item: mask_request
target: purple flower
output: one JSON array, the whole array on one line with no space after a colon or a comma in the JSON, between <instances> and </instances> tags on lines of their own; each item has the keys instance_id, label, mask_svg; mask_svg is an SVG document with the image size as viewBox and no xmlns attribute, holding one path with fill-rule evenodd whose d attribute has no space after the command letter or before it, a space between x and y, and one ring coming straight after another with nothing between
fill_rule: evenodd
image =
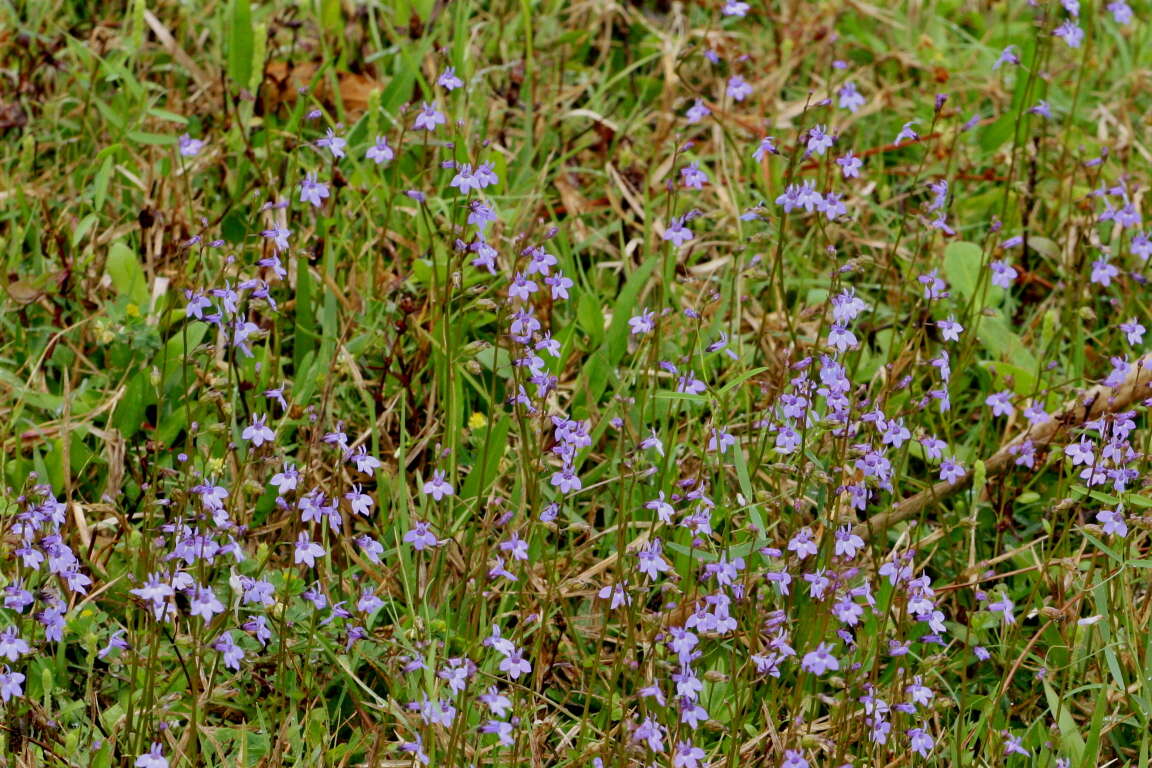
<instances>
[{"instance_id":1,"label":"purple flower","mask_svg":"<svg viewBox=\"0 0 1152 768\"><path fill-rule=\"evenodd\" d=\"M516 649L499 663L499 669L507 674L511 679L516 680L521 676L526 674L530 674L532 668L530 663L522 657L520 650Z\"/></svg>"},{"instance_id":2,"label":"purple flower","mask_svg":"<svg viewBox=\"0 0 1152 768\"><path fill-rule=\"evenodd\" d=\"M806 153L821 156L833 145L834 138L825 132L825 126L817 124L809 130L806 148Z\"/></svg>"},{"instance_id":3,"label":"purple flower","mask_svg":"<svg viewBox=\"0 0 1152 768\"><path fill-rule=\"evenodd\" d=\"M852 532L852 528L846 525L836 531L835 538L834 552L836 556L844 557L849 560L854 559L859 550L863 548L864 542L861 537Z\"/></svg>"},{"instance_id":4,"label":"purple flower","mask_svg":"<svg viewBox=\"0 0 1152 768\"><path fill-rule=\"evenodd\" d=\"M337 136L330 126L326 131L326 136L316 141L317 146L329 149L335 159L340 159L345 157L346 140L342 137Z\"/></svg>"},{"instance_id":5,"label":"purple flower","mask_svg":"<svg viewBox=\"0 0 1152 768\"><path fill-rule=\"evenodd\" d=\"M1016 620L1013 611L1015 605L1013 601L1005 596L1001 599L997 601L989 603L987 607L990 611L1002 613L1005 624L1013 624Z\"/></svg>"},{"instance_id":6,"label":"purple flower","mask_svg":"<svg viewBox=\"0 0 1152 768\"><path fill-rule=\"evenodd\" d=\"M905 141L913 141L919 139L919 134L911 127L919 121L915 120L905 123L896 137L894 141L895 144L899 144Z\"/></svg>"},{"instance_id":7,"label":"purple flower","mask_svg":"<svg viewBox=\"0 0 1152 768\"><path fill-rule=\"evenodd\" d=\"M688 188L699 189L708 182L708 175L698 167L698 163L694 162L682 169L681 173L684 185ZM666 235L664 239L668 239Z\"/></svg>"},{"instance_id":8,"label":"purple flower","mask_svg":"<svg viewBox=\"0 0 1152 768\"><path fill-rule=\"evenodd\" d=\"M322 201L330 195L328 188L325 184L317 181L317 175L314 173L307 173L300 186L300 202L310 202L313 206L318 208L322 205Z\"/></svg>"},{"instance_id":9,"label":"purple flower","mask_svg":"<svg viewBox=\"0 0 1152 768\"><path fill-rule=\"evenodd\" d=\"M966 473L962 465L951 458L947 458L941 463L940 470L940 479L945 482L954 483L964 477Z\"/></svg>"},{"instance_id":10,"label":"purple flower","mask_svg":"<svg viewBox=\"0 0 1152 768\"><path fill-rule=\"evenodd\" d=\"M845 179L859 177L862 164L862 160L855 156L853 152L849 151L848 153L838 158L835 162L842 168L842 174Z\"/></svg>"},{"instance_id":11,"label":"purple flower","mask_svg":"<svg viewBox=\"0 0 1152 768\"><path fill-rule=\"evenodd\" d=\"M642 335L654 331L654 319L655 315L653 311L643 309L640 314L632 317L628 321L632 335Z\"/></svg>"},{"instance_id":12,"label":"purple flower","mask_svg":"<svg viewBox=\"0 0 1152 768\"><path fill-rule=\"evenodd\" d=\"M1125 0L1115 0L1108 4L1107 8L1112 14L1115 22L1122 25L1126 25L1132 21L1133 17L1133 12L1131 8Z\"/></svg>"},{"instance_id":13,"label":"purple flower","mask_svg":"<svg viewBox=\"0 0 1152 768\"><path fill-rule=\"evenodd\" d=\"M767 136L761 139L756 149L753 153L753 156L756 161L761 161L765 154L778 154L778 150L776 146L774 137Z\"/></svg>"},{"instance_id":14,"label":"purple flower","mask_svg":"<svg viewBox=\"0 0 1152 768\"><path fill-rule=\"evenodd\" d=\"M21 685L26 678L24 674L17 672L12 672L6 664L0 674L0 701L6 703L13 698L17 698L23 696L23 690Z\"/></svg>"},{"instance_id":15,"label":"purple flower","mask_svg":"<svg viewBox=\"0 0 1152 768\"><path fill-rule=\"evenodd\" d=\"M601 599L610 600L610 608L614 610L623 605L629 605L632 601L631 595L626 592L623 584L616 584L603 586L598 592L598 597Z\"/></svg>"},{"instance_id":16,"label":"purple flower","mask_svg":"<svg viewBox=\"0 0 1152 768\"><path fill-rule=\"evenodd\" d=\"M918 276L917 280L924 286L923 297L928 300L934 300L947 298L948 294L947 290L948 286L946 282L939 276L939 270L934 269L928 273Z\"/></svg>"},{"instance_id":17,"label":"purple flower","mask_svg":"<svg viewBox=\"0 0 1152 768\"><path fill-rule=\"evenodd\" d=\"M272 430L266 425L267 415L263 414L253 416L252 424L244 429L242 433L242 438L253 443L254 446L258 448L267 442L272 442L275 436Z\"/></svg>"},{"instance_id":18,"label":"purple flower","mask_svg":"<svg viewBox=\"0 0 1152 768\"><path fill-rule=\"evenodd\" d=\"M695 99L694 104L686 111L686 116L689 123L698 123L704 118L711 114L711 110L705 105L701 99Z\"/></svg>"},{"instance_id":19,"label":"purple flower","mask_svg":"<svg viewBox=\"0 0 1152 768\"><path fill-rule=\"evenodd\" d=\"M1102 256L1093 262L1090 280L1091 283L1098 284L1106 287L1110 285L1113 279L1119 277L1119 269L1110 263L1107 256Z\"/></svg>"},{"instance_id":20,"label":"purple flower","mask_svg":"<svg viewBox=\"0 0 1152 768\"><path fill-rule=\"evenodd\" d=\"M1012 392L1005 390L989 395L985 400L985 404L991 408L993 417L1006 416L1010 416L1015 412L1011 402Z\"/></svg>"},{"instance_id":21,"label":"purple flower","mask_svg":"<svg viewBox=\"0 0 1152 768\"><path fill-rule=\"evenodd\" d=\"M416 130L426 130L429 132L434 132L437 126L445 123L446 119L444 115L435 109L435 107L426 102L424 102L421 110L414 121L413 128Z\"/></svg>"},{"instance_id":22,"label":"purple flower","mask_svg":"<svg viewBox=\"0 0 1152 768\"><path fill-rule=\"evenodd\" d=\"M1026 757L1030 757L1030 752L1022 746L1020 737L1005 733L1005 742L1004 744L1005 756L1012 754L1018 754Z\"/></svg>"},{"instance_id":23,"label":"purple flower","mask_svg":"<svg viewBox=\"0 0 1152 768\"><path fill-rule=\"evenodd\" d=\"M1035 105L1027 110L1029 113L1038 115L1050 120L1053 119L1053 114L1047 100L1041 100Z\"/></svg>"},{"instance_id":24,"label":"purple flower","mask_svg":"<svg viewBox=\"0 0 1152 768\"><path fill-rule=\"evenodd\" d=\"M318 543L312 541L307 531L301 531L295 544L294 551L294 563L298 565L302 563L309 567L315 567L315 557L322 557L325 553L325 549Z\"/></svg>"},{"instance_id":25,"label":"purple flower","mask_svg":"<svg viewBox=\"0 0 1152 768\"><path fill-rule=\"evenodd\" d=\"M810 555L815 556L818 552L818 547L816 543L813 539L811 530L806 527L801 529L792 537L787 546L788 550L794 552L799 560L803 560Z\"/></svg>"},{"instance_id":26,"label":"purple flower","mask_svg":"<svg viewBox=\"0 0 1152 768\"><path fill-rule=\"evenodd\" d=\"M854 113L865 103L865 99L859 92L853 81L848 81L838 90L839 107Z\"/></svg>"},{"instance_id":27,"label":"purple flower","mask_svg":"<svg viewBox=\"0 0 1152 768\"><path fill-rule=\"evenodd\" d=\"M193 157L197 155L205 145L204 140L192 139L188 133L184 133L178 138L179 154L186 157Z\"/></svg>"},{"instance_id":28,"label":"purple flower","mask_svg":"<svg viewBox=\"0 0 1152 768\"><path fill-rule=\"evenodd\" d=\"M453 486L446 479L446 473L442 470L434 470L432 479L428 481L424 484L422 489L425 494L430 495L438 502L447 496L452 496L454 492Z\"/></svg>"},{"instance_id":29,"label":"purple flower","mask_svg":"<svg viewBox=\"0 0 1152 768\"><path fill-rule=\"evenodd\" d=\"M1138 322L1137 318L1133 318L1119 326L1124 333L1129 344L1135 346L1141 343L1146 330L1144 326Z\"/></svg>"},{"instance_id":30,"label":"purple flower","mask_svg":"<svg viewBox=\"0 0 1152 768\"><path fill-rule=\"evenodd\" d=\"M404 542L410 544L414 550L421 551L427 548L437 546L439 542L435 535L431 533L429 523L423 522L415 522L413 528L406 533L403 538Z\"/></svg>"},{"instance_id":31,"label":"purple flower","mask_svg":"<svg viewBox=\"0 0 1152 768\"><path fill-rule=\"evenodd\" d=\"M246 654L241 647L235 644L230 631L226 631L213 643L213 648L221 653L226 668L234 670L239 670L241 662Z\"/></svg>"},{"instance_id":32,"label":"purple flower","mask_svg":"<svg viewBox=\"0 0 1152 768\"><path fill-rule=\"evenodd\" d=\"M739 75L734 75L727 81L727 94L736 102L740 102L752 94L753 90L752 86L747 83L744 78Z\"/></svg>"},{"instance_id":33,"label":"purple flower","mask_svg":"<svg viewBox=\"0 0 1152 768\"><path fill-rule=\"evenodd\" d=\"M135 768L169 768L168 760L161 754L162 745L158 742L152 742L150 750L146 753L138 756L134 764Z\"/></svg>"},{"instance_id":34,"label":"purple flower","mask_svg":"<svg viewBox=\"0 0 1152 768\"><path fill-rule=\"evenodd\" d=\"M946 320L942 321L937 324L941 332L942 339L945 341L959 341L959 335L964 331L964 327L960 323L956 322L952 315Z\"/></svg>"},{"instance_id":35,"label":"purple flower","mask_svg":"<svg viewBox=\"0 0 1152 768\"><path fill-rule=\"evenodd\" d=\"M377 136L374 143L366 152L366 159L372 160L378 165L392 160L395 155L394 150L389 146L386 138L382 136Z\"/></svg>"},{"instance_id":36,"label":"purple flower","mask_svg":"<svg viewBox=\"0 0 1152 768\"><path fill-rule=\"evenodd\" d=\"M1079 48L1083 40L1084 32L1073 20L1067 19L1053 33L1053 35L1061 38L1071 49Z\"/></svg>"},{"instance_id":37,"label":"purple flower","mask_svg":"<svg viewBox=\"0 0 1152 768\"><path fill-rule=\"evenodd\" d=\"M829 671L834 671L840 668L839 662L831 653L831 645L826 643L820 643L815 650L805 654L801 662L802 669L818 676L822 676Z\"/></svg>"},{"instance_id":38,"label":"purple flower","mask_svg":"<svg viewBox=\"0 0 1152 768\"><path fill-rule=\"evenodd\" d=\"M1095 518L1102 526L1102 530L1109 535L1115 535L1123 538L1127 536L1128 530L1121 507L1115 510L1103 510L1097 513Z\"/></svg>"},{"instance_id":39,"label":"purple flower","mask_svg":"<svg viewBox=\"0 0 1152 768\"><path fill-rule=\"evenodd\" d=\"M784 759L781 764L781 768L810 768L810 764L804 757L802 751L798 750L786 750Z\"/></svg>"},{"instance_id":40,"label":"purple flower","mask_svg":"<svg viewBox=\"0 0 1152 768\"><path fill-rule=\"evenodd\" d=\"M1002 65L1007 64L1016 65L1020 63L1020 59L1015 50L1017 46L1009 45L1001 52L997 60L993 65L992 70L999 69Z\"/></svg>"},{"instance_id":41,"label":"purple flower","mask_svg":"<svg viewBox=\"0 0 1152 768\"><path fill-rule=\"evenodd\" d=\"M1012 284L1018 276L1017 270L1003 260L994 261L989 265L992 273L991 284L1005 289L1010 289Z\"/></svg>"},{"instance_id":42,"label":"purple flower","mask_svg":"<svg viewBox=\"0 0 1152 768\"><path fill-rule=\"evenodd\" d=\"M447 67L441 75L437 79L437 83L448 91L454 90L463 86L464 82L456 75L454 67Z\"/></svg>"},{"instance_id":43,"label":"purple flower","mask_svg":"<svg viewBox=\"0 0 1152 768\"><path fill-rule=\"evenodd\" d=\"M224 612L225 607L210 588L195 586L193 590L193 594L189 602L190 606L189 614L193 616L200 616L206 623L210 622L214 615Z\"/></svg>"},{"instance_id":44,"label":"purple flower","mask_svg":"<svg viewBox=\"0 0 1152 768\"><path fill-rule=\"evenodd\" d=\"M916 727L908 730L907 734L909 737L911 749L922 757L927 757L931 751L935 743L931 735L926 732L923 728Z\"/></svg>"},{"instance_id":45,"label":"purple flower","mask_svg":"<svg viewBox=\"0 0 1152 768\"><path fill-rule=\"evenodd\" d=\"M30 653L31 649L28 643L17 634L17 630L15 626L10 626L0 634L0 655L10 661L17 661L23 655Z\"/></svg>"},{"instance_id":46,"label":"purple flower","mask_svg":"<svg viewBox=\"0 0 1152 768\"><path fill-rule=\"evenodd\" d=\"M676 751L673 757L673 768L699 768L699 761L703 759L706 755L705 751L699 747L695 746L690 740L684 740L677 743Z\"/></svg>"},{"instance_id":47,"label":"purple flower","mask_svg":"<svg viewBox=\"0 0 1152 768\"><path fill-rule=\"evenodd\" d=\"M672 219L663 232L662 239L671 242L677 247L683 247L685 243L693 238L693 232L684 225L684 217L678 217Z\"/></svg>"},{"instance_id":48,"label":"purple flower","mask_svg":"<svg viewBox=\"0 0 1152 768\"><path fill-rule=\"evenodd\" d=\"M741 0L726 0L725 4L722 9L722 15L733 17L744 17L750 9L750 4Z\"/></svg>"},{"instance_id":49,"label":"purple flower","mask_svg":"<svg viewBox=\"0 0 1152 768\"><path fill-rule=\"evenodd\" d=\"M470 190L474 190L478 191L482 189L482 185L479 179L474 176L471 164L465 163L459 166L456 173L449 186L458 189L461 194L468 194Z\"/></svg>"}]
</instances>

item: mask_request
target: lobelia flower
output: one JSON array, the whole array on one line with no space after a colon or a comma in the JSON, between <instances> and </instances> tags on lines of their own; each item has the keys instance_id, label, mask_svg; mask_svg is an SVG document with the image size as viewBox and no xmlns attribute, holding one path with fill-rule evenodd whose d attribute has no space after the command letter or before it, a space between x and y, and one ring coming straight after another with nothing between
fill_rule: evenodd
<instances>
[{"instance_id":1,"label":"lobelia flower","mask_svg":"<svg viewBox=\"0 0 1152 768\"><path fill-rule=\"evenodd\" d=\"M307 531L301 531L295 544L294 549L294 564L304 564L308 567L315 567L315 557L322 557L326 553L324 548L319 543L312 541Z\"/></svg>"},{"instance_id":2,"label":"lobelia flower","mask_svg":"<svg viewBox=\"0 0 1152 768\"><path fill-rule=\"evenodd\" d=\"M382 136L377 136L373 145L368 148L365 155L366 159L372 160L378 165L391 161L395 155L394 150L389 146L386 138Z\"/></svg>"},{"instance_id":3,"label":"lobelia flower","mask_svg":"<svg viewBox=\"0 0 1152 768\"><path fill-rule=\"evenodd\" d=\"M677 743L677 748L673 758L673 768L699 768L701 760L706 756L706 752L701 748L696 746L689 740L682 740Z\"/></svg>"},{"instance_id":4,"label":"lobelia flower","mask_svg":"<svg viewBox=\"0 0 1152 768\"><path fill-rule=\"evenodd\" d=\"M859 92L853 81L848 81L838 90L839 107L854 113L865 103L865 99Z\"/></svg>"},{"instance_id":5,"label":"lobelia flower","mask_svg":"<svg viewBox=\"0 0 1152 768\"><path fill-rule=\"evenodd\" d=\"M342 137L337 136L332 128L328 127L326 136L316 141L317 146L328 149L336 160L345 157L346 140Z\"/></svg>"},{"instance_id":6,"label":"lobelia flower","mask_svg":"<svg viewBox=\"0 0 1152 768\"><path fill-rule=\"evenodd\" d=\"M530 674L532 668L530 662L524 659L519 649L514 649L511 653L504 658L499 664L499 669L507 674L511 679L516 680L521 676L526 674Z\"/></svg>"},{"instance_id":7,"label":"lobelia flower","mask_svg":"<svg viewBox=\"0 0 1152 768\"><path fill-rule=\"evenodd\" d=\"M437 79L437 83L448 91L454 90L463 86L464 82L456 75L454 67L446 67L443 73Z\"/></svg>"},{"instance_id":8,"label":"lobelia flower","mask_svg":"<svg viewBox=\"0 0 1152 768\"><path fill-rule=\"evenodd\" d=\"M263 414L253 416L252 424L244 429L242 433L242 438L253 443L255 447L259 448L265 443L272 442L275 436L272 430L266 425L267 415Z\"/></svg>"},{"instance_id":9,"label":"lobelia flower","mask_svg":"<svg viewBox=\"0 0 1152 768\"><path fill-rule=\"evenodd\" d=\"M825 132L825 126L818 124L809 129L806 147L806 154L814 154L821 157L833 144L834 138Z\"/></svg>"},{"instance_id":10,"label":"lobelia flower","mask_svg":"<svg viewBox=\"0 0 1152 768\"><path fill-rule=\"evenodd\" d=\"M432 547L436 547L439 543L438 539L431 532L429 523L416 521L412 529L405 533L403 541L411 546L414 550L419 551Z\"/></svg>"},{"instance_id":11,"label":"lobelia flower","mask_svg":"<svg viewBox=\"0 0 1152 768\"><path fill-rule=\"evenodd\" d=\"M676 246L682 248L686 242L690 241L694 236L691 230L684 226L684 217L678 217L672 219L669 224L665 229L662 235L663 240L671 242Z\"/></svg>"},{"instance_id":12,"label":"lobelia flower","mask_svg":"<svg viewBox=\"0 0 1152 768\"><path fill-rule=\"evenodd\" d=\"M459 166L455 175L448 186L458 189L461 194L468 194L470 190L480 191L482 188L481 181L474 176L471 164L465 163Z\"/></svg>"},{"instance_id":13,"label":"lobelia flower","mask_svg":"<svg viewBox=\"0 0 1152 768\"><path fill-rule=\"evenodd\" d=\"M1050 120L1053 119L1053 114L1047 100L1041 100L1035 105L1027 110L1030 114L1035 114Z\"/></svg>"},{"instance_id":14,"label":"lobelia flower","mask_svg":"<svg viewBox=\"0 0 1152 768\"><path fill-rule=\"evenodd\" d=\"M0 674L0 701L5 703L14 698L18 698L23 696L23 690L21 684L25 681L26 676L19 672L12 672L6 664Z\"/></svg>"},{"instance_id":15,"label":"lobelia flower","mask_svg":"<svg viewBox=\"0 0 1152 768\"><path fill-rule=\"evenodd\" d=\"M435 501L440 501L445 497L454 495L454 488L446 479L446 473L442 470L437 469L433 471L433 475L432 479L424 483L422 490L427 495L431 495Z\"/></svg>"},{"instance_id":16,"label":"lobelia flower","mask_svg":"<svg viewBox=\"0 0 1152 768\"><path fill-rule=\"evenodd\" d=\"M614 610L623 605L630 605L632 601L631 595L626 592L624 588L625 584L606 585L597 592L600 599L610 600L610 608Z\"/></svg>"},{"instance_id":17,"label":"lobelia flower","mask_svg":"<svg viewBox=\"0 0 1152 768\"><path fill-rule=\"evenodd\" d=\"M845 525L836 531L835 537L834 552L836 556L844 557L849 560L855 559L856 554L864 547L864 542L862 538L854 533L850 525Z\"/></svg>"},{"instance_id":18,"label":"lobelia flower","mask_svg":"<svg viewBox=\"0 0 1152 768\"><path fill-rule=\"evenodd\" d=\"M744 78L738 75L734 75L727 81L727 94L736 102L742 101L753 93L753 89L751 85L746 82Z\"/></svg>"},{"instance_id":19,"label":"lobelia flower","mask_svg":"<svg viewBox=\"0 0 1152 768\"><path fill-rule=\"evenodd\" d=\"M823 676L826 672L838 670L840 666L839 662L831 653L831 644L821 642L816 649L804 655L801 664L802 669L818 676Z\"/></svg>"},{"instance_id":20,"label":"lobelia flower","mask_svg":"<svg viewBox=\"0 0 1152 768\"><path fill-rule=\"evenodd\" d=\"M816 543L813 539L811 530L806 527L801 529L792 537L787 546L788 550L794 552L799 560L803 560L810 555L815 556L818 552L818 547Z\"/></svg>"},{"instance_id":21,"label":"lobelia flower","mask_svg":"<svg viewBox=\"0 0 1152 768\"><path fill-rule=\"evenodd\" d=\"M1004 746L1005 756L1012 754L1018 754L1026 757L1030 757L1030 752L1021 745L1021 738L1005 732L1004 736L1005 740Z\"/></svg>"},{"instance_id":22,"label":"lobelia flower","mask_svg":"<svg viewBox=\"0 0 1152 768\"><path fill-rule=\"evenodd\" d=\"M322 205L323 200L330 196L329 190L325 184L317 181L317 176L315 172L306 173L305 179L300 183L300 202L307 202L318 208Z\"/></svg>"},{"instance_id":23,"label":"lobelia flower","mask_svg":"<svg viewBox=\"0 0 1152 768\"><path fill-rule=\"evenodd\" d=\"M778 150L776 146L774 137L770 136L766 136L760 140L755 151L753 153L753 157L757 162L761 161L765 154L778 154Z\"/></svg>"},{"instance_id":24,"label":"lobelia flower","mask_svg":"<svg viewBox=\"0 0 1152 768\"><path fill-rule=\"evenodd\" d=\"M1144 335L1146 330L1144 326L1138 322L1137 318L1133 318L1119 326L1125 334L1126 339L1129 344L1135 346L1141 344Z\"/></svg>"},{"instance_id":25,"label":"lobelia flower","mask_svg":"<svg viewBox=\"0 0 1152 768\"><path fill-rule=\"evenodd\" d=\"M695 99L693 105L687 110L686 115L688 122L693 124L699 122L706 117L711 114L711 110L705 105L701 99Z\"/></svg>"},{"instance_id":26,"label":"lobelia flower","mask_svg":"<svg viewBox=\"0 0 1152 768\"><path fill-rule=\"evenodd\" d=\"M1012 394L1009 390L1005 390L989 395L985 400L985 404L991 408L993 417L1006 416L1012 416L1014 409L1011 403Z\"/></svg>"},{"instance_id":27,"label":"lobelia flower","mask_svg":"<svg viewBox=\"0 0 1152 768\"><path fill-rule=\"evenodd\" d=\"M993 71L999 69L1002 65L1007 64L1016 65L1020 63L1020 59L1016 52L1016 46L1009 44L1001 53L992 67Z\"/></svg>"},{"instance_id":28,"label":"lobelia flower","mask_svg":"<svg viewBox=\"0 0 1152 768\"><path fill-rule=\"evenodd\" d=\"M941 463L940 470L940 479L945 482L953 483L959 481L966 473L962 465L951 458L947 458Z\"/></svg>"},{"instance_id":29,"label":"lobelia flower","mask_svg":"<svg viewBox=\"0 0 1152 768\"><path fill-rule=\"evenodd\" d=\"M894 144L900 144L905 141L914 141L919 139L919 134L911 127L920 121L914 120L904 124L894 140Z\"/></svg>"},{"instance_id":30,"label":"lobelia flower","mask_svg":"<svg viewBox=\"0 0 1152 768\"><path fill-rule=\"evenodd\" d=\"M192 589L192 595L189 601L190 608L188 613L192 616L199 616L208 624L214 615L224 612L225 607L210 588L195 586Z\"/></svg>"},{"instance_id":31,"label":"lobelia flower","mask_svg":"<svg viewBox=\"0 0 1152 768\"><path fill-rule=\"evenodd\" d=\"M134 764L135 768L169 768L168 760L162 755L162 745L158 742L152 742L150 750L146 753L138 756Z\"/></svg>"},{"instance_id":32,"label":"lobelia flower","mask_svg":"<svg viewBox=\"0 0 1152 768\"><path fill-rule=\"evenodd\" d=\"M193 157L199 154L205 144L204 140L192 139L188 133L184 133L179 137L178 142L179 151L180 155L187 157Z\"/></svg>"},{"instance_id":33,"label":"lobelia flower","mask_svg":"<svg viewBox=\"0 0 1152 768\"><path fill-rule=\"evenodd\" d=\"M860 174L860 169L862 166L862 160L854 155L853 151L849 151L848 153L838 158L836 162L841 168L843 178L858 178Z\"/></svg>"},{"instance_id":34,"label":"lobelia flower","mask_svg":"<svg viewBox=\"0 0 1152 768\"><path fill-rule=\"evenodd\" d=\"M936 300L948 297L947 284L943 279L939 277L939 270L935 269L928 273L918 276L917 281L924 285L923 298L929 300Z\"/></svg>"},{"instance_id":35,"label":"lobelia flower","mask_svg":"<svg viewBox=\"0 0 1152 768\"><path fill-rule=\"evenodd\" d=\"M221 653L226 668L234 670L239 670L240 666L240 662L245 658L245 652L241 647L235 644L230 631L226 631L213 643L213 648Z\"/></svg>"},{"instance_id":36,"label":"lobelia flower","mask_svg":"<svg viewBox=\"0 0 1152 768\"><path fill-rule=\"evenodd\" d=\"M992 273L991 284L1005 289L1009 289L1018 276L1017 271L1005 261L1001 260L991 262L989 266Z\"/></svg>"},{"instance_id":37,"label":"lobelia flower","mask_svg":"<svg viewBox=\"0 0 1152 768\"><path fill-rule=\"evenodd\" d=\"M1090 278L1091 283L1098 284L1106 287L1111 285L1112 280L1119 276L1119 269L1110 263L1108 257L1103 255L1093 263Z\"/></svg>"},{"instance_id":38,"label":"lobelia flower","mask_svg":"<svg viewBox=\"0 0 1152 768\"><path fill-rule=\"evenodd\" d=\"M722 15L732 17L744 17L750 9L750 4L741 0L726 0L725 4L722 9Z\"/></svg>"},{"instance_id":39,"label":"lobelia flower","mask_svg":"<svg viewBox=\"0 0 1152 768\"><path fill-rule=\"evenodd\" d=\"M429 132L434 132L439 125L446 123L446 119L444 115L436 110L434 106L424 102L421 110L414 121L413 126L414 130L425 130Z\"/></svg>"},{"instance_id":40,"label":"lobelia flower","mask_svg":"<svg viewBox=\"0 0 1152 768\"><path fill-rule=\"evenodd\" d=\"M271 240L276 253L285 251L289 248L288 237L292 232L292 229L282 228L274 228L261 231L262 236Z\"/></svg>"},{"instance_id":41,"label":"lobelia flower","mask_svg":"<svg viewBox=\"0 0 1152 768\"><path fill-rule=\"evenodd\" d=\"M1106 6L1108 11L1112 13L1115 22L1122 25L1127 25L1133 20L1133 12L1131 8L1125 0L1115 0Z\"/></svg>"},{"instance_id":42,"label":"lobelia flower","mask_svg":"<svg viewBox=\"0 0 1152 768\"><path fill-rule=\"evenodd\" d=\"M1084 32L1073 20L1069 19L1063 22L1052 34L1062 39L1071 49L1079 48L1083 40Z\"/></svg>"},{"instance_id":43,"label":"lobelia flower","mask_svg":"<svg viewBox=\"0 0 1152 768\"><path fill-rule=\"evenodd\" d=\"M1123 515L1122 507L1115 510L1102 510L1096 514L1095 519L1100 523L1104 532L1109 535L1115 535L1125 539L1128 533L1128 528Z\"/></svg>"},{"instance_id":44,"label":"lobelia flower","mask_svg":"<svg viewBox=\"0 0 1152 768\"><path fill-rule=\"evenodd\" d=\"M707 174L699 168L698 163L694 162L681 170L683 182L686 188L701 189L708 180Z\"/></svg>"},{"instance_id":45,"label":"lobelia flower","mask_svg":"<svg viewBox=\"0 0 1152 768\"><path fill-rule=\"evenodd\" d=\"M631 335L640 335L652 332L654 329L654 322L655 312L646 309L642 309L640 314L632 317L628 320Z\"/></svg>"},{"instance_id":46,"label":"lobelia flower","mask_svg":"<svg viewBox=\"0 0 1152 768\"><path fill-rule=\"evenodd\" d=\"M10 626L0 634L0 655L10 661L17 661L23 655L29 654L31 651L30 645L17 634L17 630L15 626Z\"/></svg>"}]
</instances>

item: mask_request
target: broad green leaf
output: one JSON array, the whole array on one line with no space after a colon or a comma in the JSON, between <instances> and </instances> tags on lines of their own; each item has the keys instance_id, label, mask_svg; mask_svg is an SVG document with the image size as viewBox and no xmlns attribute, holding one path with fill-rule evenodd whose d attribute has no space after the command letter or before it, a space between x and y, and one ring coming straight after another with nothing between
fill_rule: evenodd
<instances>
[{"instance_id":1,"label":"broad green leaf","mask_svg":"<svg viewBox=\"0 0 1152 768\"><path fill-rule=\"evenodd\" d=\"M979 279L983 255L981 248L972 242L959 241L948 245L944 253L944 270L946 278L956 291L966 300L971 299L975 292Z\"/></svg>"},{"instance_id":2,"label":"broad green leaf","mask_svg":"<svg viewBox=\"0 0 1152 768\"><path fill-rule=\"evenodd\" d=\"M252 72L252 62L254 46L254 34L249 0L231 0L227 23L228 55L228 75L237 87L248 87Z\"/></svg>"},{"instance_id":3,"label":"broad green leaf","mask_svg":"<svg viewBox=\"0 0 1152 768\"><path fill-rule=\"evenodd\" d=\"M106 270L118 294L129 298L144 314L148 309L149 296L148 287L143 269L135 252L122 242L118 241L110 247L106 263Z\"/></svg>"}]
</instances>

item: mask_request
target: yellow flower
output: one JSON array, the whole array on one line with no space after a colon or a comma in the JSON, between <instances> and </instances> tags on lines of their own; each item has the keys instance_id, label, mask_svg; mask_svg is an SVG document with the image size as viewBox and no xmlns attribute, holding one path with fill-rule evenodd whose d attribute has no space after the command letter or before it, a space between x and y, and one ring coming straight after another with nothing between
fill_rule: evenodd
<instances>
[{"instance_id":1,"label":"yellow flower","mask_svg":"<svg viewBox=\"0 0 1152 768\"><path fill-rule=\"evenodd\" d=\"M477 412L473 412L469 418L468 423L468 427L472 430L477 430L486 426L488 422L486 417L483 413Z\"/></svg>"}]
</instances>

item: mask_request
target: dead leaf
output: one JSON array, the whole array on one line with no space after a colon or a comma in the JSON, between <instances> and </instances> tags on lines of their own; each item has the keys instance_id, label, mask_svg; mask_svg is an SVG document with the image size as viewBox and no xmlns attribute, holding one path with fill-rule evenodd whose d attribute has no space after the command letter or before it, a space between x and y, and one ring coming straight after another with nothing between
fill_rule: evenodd
<instances>
[{"instance_id":1,"label":"dead leaf","mask_svg":"<svg viewBox=\"0 0 1152 768\"><path fill-rule=\"evenodd\" d=\"M294 103L299 95L299 89L311 86L318 68L317 64L310 62L300 62L272 61L265 70L266 97L272 102L271 106ZM346 72L336 72L340 100L348 113L361 113L366 110L372 93L383 89L383 84L368 76ZM334 105L329 78L323 77L316 85L316 97L326 104Z\"/></svg>"}]
</instances>

